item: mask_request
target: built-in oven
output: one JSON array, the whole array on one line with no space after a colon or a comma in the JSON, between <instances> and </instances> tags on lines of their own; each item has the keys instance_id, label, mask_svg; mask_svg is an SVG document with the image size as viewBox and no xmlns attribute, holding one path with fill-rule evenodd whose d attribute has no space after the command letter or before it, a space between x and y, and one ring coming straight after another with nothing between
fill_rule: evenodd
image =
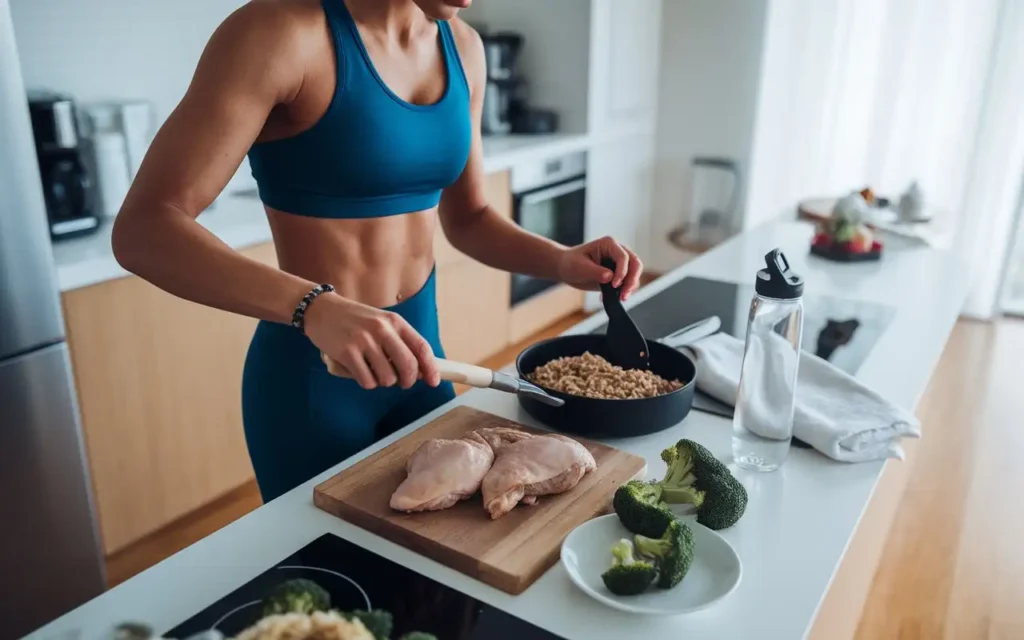
<instances>
[{"instance_id":1,"label":"built-in oven","mask_svg":"<svg viewBox=\"0 0 1024 640\"><path fill-rule=\"evenodd\" d=\"M527 230L568 246L573 246L583 243L585 227L586 175L586 152L579 152L571 154L513 166L511 173L511 188L513 195L513 215L516 223ZM556 285L555 281L513 273L511 288L511 304L515 305Z\"/></svg>"}]
</instances>

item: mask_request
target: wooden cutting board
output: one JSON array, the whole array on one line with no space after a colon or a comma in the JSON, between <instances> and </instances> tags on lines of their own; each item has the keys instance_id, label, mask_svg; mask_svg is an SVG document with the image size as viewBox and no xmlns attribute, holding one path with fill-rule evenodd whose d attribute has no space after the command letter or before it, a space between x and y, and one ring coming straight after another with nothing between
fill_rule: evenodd
<instances>
[{"instance_id":1,"label":"wooden cutting board","mask_svg":"<svg viewBox=\"0 0 1024 640\"><path fill-rule=\"evenodd\" d=\"M348 468L314 488L314 502L317 507L450 567L512 594L520 594L557 561L563 539L576 526L610 509L610 500L617 487L647 470L643 458L600 444L576 438L593 453L598 466L596 470L587 474L575 488L563 494L541 497L535 506L520 505L498 520L491 520L478 495L443 511L405 514L394 511L389 507L390 496L405 477L405 462L421 442L433 438L457 439L469 431L485 427L511 427L538 434L545 433L470 407L456 407L412 433Z\"/></svg>"}]
</instances>

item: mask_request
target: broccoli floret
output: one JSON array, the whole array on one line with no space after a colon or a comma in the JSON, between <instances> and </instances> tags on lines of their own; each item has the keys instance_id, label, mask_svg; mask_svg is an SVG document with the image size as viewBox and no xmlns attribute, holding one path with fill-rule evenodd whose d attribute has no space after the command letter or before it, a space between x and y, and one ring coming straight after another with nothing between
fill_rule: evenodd
<instances>
[{"instance_id":1,"label":"broccoli floret","mask_svg":"<svg viewBox=\"0 0 1024 640\"><path fill-rule=\"evenodd\" d=\"M653 563L635 559L632 541L623 538L612 547L613 565L601 575L606 586L612 593L622 596L637 595L644 592L653 582L657 574L657 569Z\"/></svg>"},{"instance_id":2,"label":"broccoli floret","mask_svg":"<svg viewBox=\"0 0 1024 640\"><path fill-rule=\"evenodd\" d=\"M621 522L631 533L644 535L650 537L659 537L674 518L661 499L662 490L660 483L647 483L634 479L617 488L613 498L613 507Z\"/></svg>"},{"instance_id":3,"label":"broccoli floret","mask_svg":"<svg viewBox=\"0 0 1024 640\"><path fill-rule=\"evenodd\" d=\"M671 589L681 582L691 566L694 555L694 535L692 530L683 522L676 520L668 526L663 536L655 539L639 535L635 536L636 549L640 555L654 558L658 571L657 586L662 589Z\"/></svg>"},{"instance_id":4,"label":"broccoli floret","mask_svg":"<svg viewBox=\"0 0 1024 640\"><path fill-rule=\"evenodd\" d=\"M417 632L411 632L402 636L399 640L438 640L436 636L432 634L421 632L415 631Z\"/></svg>"},{"instance_id":5,"label":"broccoli floret","mask_svg":"<svg viewBox=\"0 0 1024 640\"><path fill-rule=\"evenodd\" d=\"M289 613L311 613L315 611L326 611L330 609L330 594L322 587L311 580L300 578L296 578L277 585L264 599L262 603L263 617Z\"/></svg>"},{"instance_id":6,"label":"broccoli floret","mask_svg":"<svg viewBox=\"0 0 1024 640\"><path fill-rule=\"evenodd\" d=\"M706 448L692 440L682 439L675 445L664 450L661 455L668 467L661 484L661 499L668 504L691 504L697 507L697 522L715 530L730 527L742 517L747 504L748 496L745 488L732 474L727 467ZM637 532L650 537L654 536Z\"/></svg>"},{"instance_id":7,"label":"broccoli floret","mask_svg":"<svg viewBox=\"0 0 1024 640\"><path fill-rule=\"evenodd\" d=\"M698 510L697 521L710 529L717 530L728 528L735 524L743 515L748 501L748 495L744 486L731 474L725 475L711 475L701 481L706 493L704 504Z\"/></svg>"},{"instance_id":8,"label":"broccoli floret","mask_svg":"<svg viewBox=\"0 0 1024 640\"><path fill-rule=\"evenodd\" d=\"M377 640L389 640L393 629L393 617L391 613L387 611L379 609L375 609L370 611L358 610L342 614L351 620L356 619L360 621L375 638Z\"/></svg>"}]
</instances>

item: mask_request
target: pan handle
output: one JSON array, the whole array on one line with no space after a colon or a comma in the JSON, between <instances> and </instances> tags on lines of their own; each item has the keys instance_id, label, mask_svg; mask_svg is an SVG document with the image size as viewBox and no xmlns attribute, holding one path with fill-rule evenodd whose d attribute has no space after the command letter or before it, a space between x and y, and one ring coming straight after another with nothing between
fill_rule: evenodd
<instances>
[{"instance_id":1,"label":"pan handle","mask_svg":"<svg viewBox=\"0 0 1024 640\"><path fill-rule=\"evenodd\" d=\"M444 359L436 359L441 379L453 382L460 383L479 388L490 388L494 377L494 372L482 367ZM348 371L339 363L322 352L321 359L325 364L329 373L341 377L351 377Z\"/></svg>"},{"instance_id":2,"label":"pan handle","mask_svg":"<svg viewBox=\"0 0 1024 640\"><path fill-rule=\"evenodd\" d=\"M721 327L721 319L717 316L711 316L703 320L694 323L676 331L660 339L659 342L666 346L675 349L679 349L690 345L719 331Z\"/></svg>"},{"instance_id":3,"label":"pan handle","mask_svg":"<svg viewBox=\"0 0 1024 640\"><path fill-rule=\"evenodd\" d=\"M332 358L331 358L325 353L321 352L321 359L326 366L329 373L339 377L351 377L347 370L338 362Z\"/></svg>"},{"instance_id":4,"label":"pan handle","mask_svg":"<svg viewBox=\"0 0 1024 640\"><path fill-rule=\"evenodd\" d=\"M443 359L436 359L442 380L460 383L479 388L490 388L494 378L494 372L489 369L475 365Z\"/></svg>"}]
</instances>

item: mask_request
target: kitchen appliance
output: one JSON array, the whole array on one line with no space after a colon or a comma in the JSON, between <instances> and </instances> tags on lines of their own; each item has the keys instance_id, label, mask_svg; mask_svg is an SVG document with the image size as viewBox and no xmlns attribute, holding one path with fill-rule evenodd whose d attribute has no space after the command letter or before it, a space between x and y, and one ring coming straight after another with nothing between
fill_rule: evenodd
<instances>
[{"instance_id":1,"label":"kitchen appliance","mask_svg":"<svg viewBox=\"0 0 1024 640\"><path fill-rule=\"evenodd\" d=\"M83 161L81 140L78 129L76 106L70 97L54 93L35 93L29 96L29 110L39 172L41 176L46 209L52 239L64 239L94 232L99 228L99 220L93 209L91 177ZM22 89L18 96L26 96Z\"/></svg>"},{"instance_id":2,"label":"kitchen appliance","mask_svg":"<svg viewBox=\"0 0 1024 640\"><path fill-rule=\"evenodd\" d=\"M559 118L556 111L531 107L526 96L527 82L519 76L517 66L524 42L523 36L517 33L509 32L488 33L485 27L479 26L485 52L487 79L481 123L483 135L527 134L532 135L555 133L558 129Z\"/></svg>"},{"instance_id":3,"label":"kitchen appliance","mask_svg":"<svg viewBox=\"0 0 1024 640\"><path fill-rule=\"evenodd\" d=\"M524 163L514 166L511 171L511 188L513 195L513 219L522 228L568 246L573 246L584 243L586 187L586 152L577 152L568 155ZM511 279L511 303L515 305L556 285L555 281L514 273Z\"/></svg>"},{"instance_id":4,"label":"kitchen appliance","mask_svg":"<svg viewBox=\"0 0 1024 640\"><path fill-rule=\"evenodd\" d=\"M312 580L331 593L332 606L342 610L375 608L391 612L394 618L393 639L413 631L431 633L444 640L560 640L558 636L433 580L355 544L329 533L319 537L197 614L161 635L171 638L187 638L195 634L216 629L226 637L233 637L258 620L260 602L272 588L286 580L298 577Z\"/></svg>"},{"instance_id":5,"label":"kitchen appliance","mask_svg":"<svg viewBox=\"0 0 1024 640\"><path fill-rule=\"evenodd\" d=\"M740 467L758 471L773 471L779 468L788 457L790 441L793 436L793 424L803 325L803 278L793 271L780 249L774 249L765 256L765 268L758 271L755 277L755 293L751 300L743 355L741 363L736 406L733 419L733 458Z\"/></svg>"},{"instance_id":6,"label":"kitchen appliance","mask_svg":"<svg viewBox=\"0 0 1024 640\"><path fill-rule=\"evenodd\" d=\"M540 497L533 506L521 505L496 520L491 520L478 495L443 510L411 514L396 512L390 508L390 496L405 478L407 460L422 442L435 438L457 439L469 432L484 427L506 427L533 433L543 432L467 406L458 406L372 455L358 462L317 486L314 491L314 503L318 508L508 593L519 594L556 563L561 543L574 527L604 512L615 489L644 470L647 464L642 458L602 444L580 440L597 461L597 468L585 475L575 487L564 493Z\"/></svg>"},{"instance_id":7,"label":"kitchen appliance","mask_svg":"<svg viewBox=\"0 0 1024 640\"><path fill-rule=\"evenodd\" d=\"M481 37L484 46L487 75L487 79L481 123L482 133L486 135L500 135L512 133L513 104L521 87L521 81L516 74L516 65L523 42L523 37L515 33L497 33L491 34L484 32Z\"/></svg>"},{"instance_id":8,"label":"kitchen appliance","mask_svg":"<svg viewBox=\"0 0 1024 640\"><path fill-rule=\"evenodd\" d=\"M698 322L658 341L647 341L649 362L648 370L667 380L678 380L684 383L680 388L665 394L636 399L604 399L572 395L543 387L545 391L565 401L565 406L555 410L531 398L520 396L519 403L528 414L544 424L559 431L592 437L609 438L634 437L658 432L676 425L685 419L691 409L696 388L697 369L693 359L678 349L706 334L707 322ZM614 362L609 343L604 334L579 334L556 337L529 346L517 357L516 367L520 377L526 377L538 367L558 358L578 356L588 352Z\"/></svg>"},{"instance_id":9,"label":"kitchen appliance","mask_svg":"<svg viewBox=\"0 0 1024 640\"><path fill-rule=\"evenodd\" d=\"M742 178L738 163L730 158L698 156L691 160L691 200L688 211L684 212L682 224L671 231L669 237L673 244L685 250L696 248L705 250L726 240L736 231L735 224L742 184Z\"/></svg>"},{"instance_id":10,"label":"kitchen appliance","mask_svg":"<svg viewBox=\"0 0 1024 640\"><path fill-rule=\"evenodd\" d=\"M742 340L745 336L750 301L755 292L753 284L738 284L696 277L686 277L630 308L630 316L650 342L663 336L669 336L683 327L713 316L720 318L722 330ZM877 303L809 294L803 297L804 311L804 328L801 348L824 358L843 371L854 375L885 331L895 315L895 308ZM693 403L694 409L732 418L733 408L697 391ZM592 330L592 335L602 335L606 330L606 323Z\"/></svg>"},{"instance_id":11,"label":"kitchen appliance","mask_svg":"<svg viewBox=\"0 0 1024 640\"><path fill-rule=\"evenodd\" d=\"M47 224L47 212L39 161L33 145L33 129L14 40L12 20L7 0L0 0L0 451L4 456L0 469L0 518L3 540L0 551L0 637L20 637L104 591L105 580L84 449ZM51 118L51 138L67 141L72 134L65 117ZM56 167L64 145L46 163ZM63 155L73 167L71 155ZM49 185L66 184L62 179Z\"/></svg>"},{"instance_id":12,"label":"kitchen appliance","mask_svg":"<svg viewBox=\"0 0 1024 640\"><path fill-rule=\"evenodd\" d=\"M487 78L494 80L507 80L513 78L516 73L516 64L524 42L523 35L512 32L504 32L488 33L484 32L481 36L484 48L487 73Z\"/></svg>"},{"instance_id":13,"label":"kitchen appliance","mask_svg":"<svg viewBox=\"0 0 1024 640\"><path fill-rule=\"evenodd\" d=\"M485 95L481 121L481 127L483 135L502 135L512 133L512 106L519 83L516 79L499 80L493 79L488 79L485 91Z\"/></svg>"},{"instance_id":14,"label":"kitchen appliance","mask_svg":"<svg viewBox=\"0 0 1024 640\"><path fill-rule=\"evenodd\" d=\"M535 398L540 402L554 406L562 406L565 402L547 393L535 385L523 379L475 365L438 358L436 362L442 380L463 384L477 388L492 389L509 393L526 395ZM320 356L331 374L343 377L351 377L341 365L322 352Z\"/></svg>"},{"instance_id":15,"label":"kitchen appliance","mask_svg":"<svg viewBox=\"0 0 1024 640\"><path fill-rule=\"evenodd\" d=\"M91 103L82 107L81 130L84 141L84 157L87 162L87 169L94 177L94 200L98 212L107 217L113 217L120 210L131 183L140 167L153 135L154 122L151 104L144 101Z\"/></svg>"},{"instance_id":16,"label":"kitchen appliance","mask_svg":"<svg viewBox=\"0 0 1024 640\"><path fill-rule=\"evenodd\" d=\"M101 102L85 104L82 109L84 113L82 131L84 137L90 138L101 132L114 132L124 136L129 180L134 179L139 169L153 137L156 126L153 107L150 102L141 100Z\"/></svg>"},{"instance_id":17,"label":"kitchen appliance","mask_svg":"<svg viewBox=\"0 0 1024 640\"><path fill-rule=\"evenodd\" d=\"M555 133L558 129L559 123L558 114L552 110L531 108L524 105L518 105L514 100L512 104L511 127L512 133L534 135Z\"/></svg>"},{"instance_id":18,"label":"kitchen appliance","mask_svg":"<svg viewBox=\"0 0 1024 640\"><path fill-rule=\"evenodd\" d=\"M96 188L94 192L99 213L107 217L114 217L121 208L130 186L128 153L125 138L119 131L97 131L89 138L89 146L91 150L91 159Z\"/></svg>"}]
</instances>

